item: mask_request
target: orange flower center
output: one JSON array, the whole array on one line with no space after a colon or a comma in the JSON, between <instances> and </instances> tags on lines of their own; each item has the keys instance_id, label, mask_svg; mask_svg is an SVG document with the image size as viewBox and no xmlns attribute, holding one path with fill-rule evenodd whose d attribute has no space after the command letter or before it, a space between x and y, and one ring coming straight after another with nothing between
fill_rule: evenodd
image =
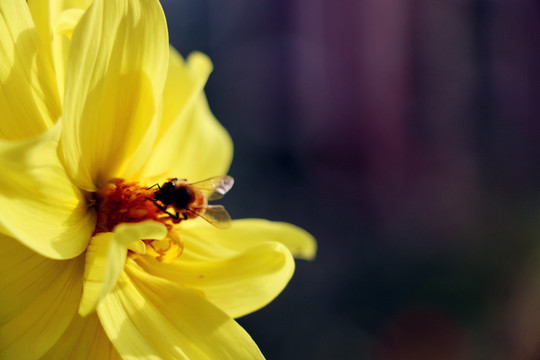
<instances>
[{"instance_id":1,"label":"orange flower center","mask_svg":"<svg viewBox=\"0 0 540 360\"><path fill-rule=\"evenodd\" d=\"M94 235L104 232L112 232L115 226L121 223L136 223L148 220L158 221L164 224L168 230L168 235L163 239L142 239L146 246L146 254L152 255L157 259L161 261L165 261L173 259L179 256L182 252L183 248L183 244L177 234L173 229L173 222L169 215L160 210L153 202L148 200L153 198L155 190L144 187L135 182L126 182L122 179L113 179L108 185L94 193L93 199L97 212L97 220ZM128 255L135 256L136 254L130 250Z\"/></svg>"}]
</instances>

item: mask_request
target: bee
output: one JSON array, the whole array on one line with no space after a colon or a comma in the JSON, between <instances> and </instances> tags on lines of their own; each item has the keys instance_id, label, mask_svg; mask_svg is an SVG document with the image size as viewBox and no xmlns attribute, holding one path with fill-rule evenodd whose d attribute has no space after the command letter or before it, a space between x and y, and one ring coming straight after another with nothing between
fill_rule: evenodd
<instances>
[{"instance_id":1,"label":"bee","mask_svg":"<svg viewBox=\"0 0 540 360\"><path fill-rule=\"evenodd\" d=\"M180 223L181 221L200 217L218 228L228 228L231 223L231 219L225 208L221 205L208 205L208 201L221 199L232 187L234 183L234 179L230 175L214 177L194 183L190 183L185 179L170 178L160 186L159 184L155 184L149 188L158 187L151 198L146 198L153 202L156 207L173 219L173 223ZM169 212L169 208L173 209L175 213Z\"/></svg>"}]
</instances>

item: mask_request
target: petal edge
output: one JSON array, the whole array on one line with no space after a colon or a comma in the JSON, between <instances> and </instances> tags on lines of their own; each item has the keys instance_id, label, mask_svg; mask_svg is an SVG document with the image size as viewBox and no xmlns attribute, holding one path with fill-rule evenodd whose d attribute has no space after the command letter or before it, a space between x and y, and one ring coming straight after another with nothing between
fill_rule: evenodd
<instances>
[{"instance_id":1,"label":"petal edge","mask_svg":"<svg viewBox=\"0 0 540 360\"><path fill-rule=\"evenodd\" d=\"M95 214L89 207L82 192L72 184L57 156L57 145L60 128L60 122L46 133L34 139L19 141L0 141L0 166L2 173L0 180L0 224L4 233L16 238L30 248L44 256L55 259L68 259L79 255L86 247L95 226Z\"/></svg>"}]
</instances>

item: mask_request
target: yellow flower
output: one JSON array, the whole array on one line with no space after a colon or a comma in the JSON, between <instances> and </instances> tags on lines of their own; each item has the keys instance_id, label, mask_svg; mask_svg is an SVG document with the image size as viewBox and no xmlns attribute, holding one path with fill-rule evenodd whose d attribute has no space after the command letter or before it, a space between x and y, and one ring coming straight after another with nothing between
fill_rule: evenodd
<instances>
[{"instance_id":1,"label":"yellow flower","mask_svg":"<svg viewBox=\"0 0 540 360\"><path fill-rule=\"evenodd\" d=\"M292 225L255 219L234 220L230 229L220 230L199 218L186 220L170 217L152 201L156 190L148 188L171 177L199 180L226 173L232 157L232 145L228 135L211 114L202 89L213 66L205 56L196 52L185 61L169 46L164 15L157 0L114 0L76 1L13 0L0 2L0 234L0 359L88 359L145 358L170 359L262 359L258 346L233 319L265 306L284 289L294 270L294 257L313 259L316 245L310 234Z\"/></svg>"}]
</instances>

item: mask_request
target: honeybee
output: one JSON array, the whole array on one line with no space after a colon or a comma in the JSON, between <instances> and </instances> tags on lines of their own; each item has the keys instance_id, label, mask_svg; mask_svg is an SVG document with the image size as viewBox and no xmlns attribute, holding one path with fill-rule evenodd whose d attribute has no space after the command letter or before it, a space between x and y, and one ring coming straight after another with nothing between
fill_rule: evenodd
<instances>
[{"instance_id":1,"label":"honeybee","mask_svg":"<svg viewBox=\"0 0 540 360\"><path fill-rule=\"evenodd\" d=\"M213 177L202 181L191 183L184 179L171 178L160 186L156 184L149 188L159 187L154 193L152 198L147 198L159 209L168 215L173 219L173 223L178 223L184 220L200 217L218 228L228 228L231 223L231 219L225 208L221 205L208 205L208 201L221 199L232 187L234 183L234 179L230 175ZM168 211L169 207L173 209L174 213Z\"/></svg>"}]
</instances>

